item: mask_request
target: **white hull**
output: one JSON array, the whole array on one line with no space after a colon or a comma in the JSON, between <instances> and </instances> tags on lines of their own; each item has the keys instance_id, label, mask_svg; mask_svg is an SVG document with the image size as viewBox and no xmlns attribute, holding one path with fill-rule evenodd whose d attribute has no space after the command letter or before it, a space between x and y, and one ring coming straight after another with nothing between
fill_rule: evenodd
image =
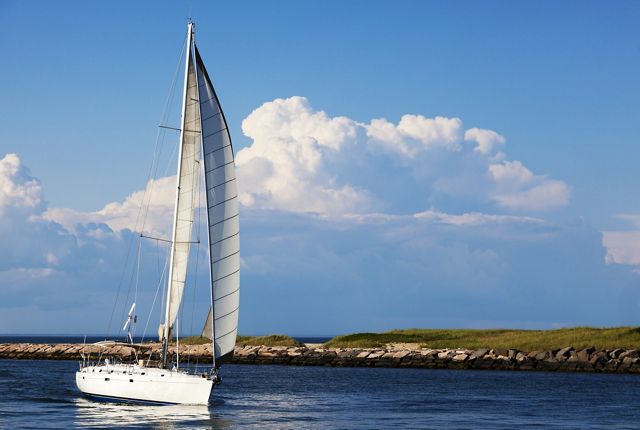
<instances>
[{"instance_id":1,"label":"white hull","mask_svg":"<svg viewBox=\"0 0 640 430\"><path fill-rule=\"evenodd\" d=\"M79 390L88 395L118 400L172 404L208 405L213 383L206 375L189 374L174 370L140 367L136 365L114 364L97 366L86 366L76 373L76 383Z\"/></svg>"}]
</instances>

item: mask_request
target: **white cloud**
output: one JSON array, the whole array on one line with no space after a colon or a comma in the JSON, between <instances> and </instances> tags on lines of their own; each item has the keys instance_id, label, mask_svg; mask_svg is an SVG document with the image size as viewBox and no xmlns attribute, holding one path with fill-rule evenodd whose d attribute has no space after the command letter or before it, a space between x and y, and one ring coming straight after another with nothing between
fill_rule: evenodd
<instances>
[{"instance_id":1,"label":"white cloud","mask_svg":"<svg viewBox=\"0 0 640 430\"><path fill-rule=\"evenodd\" d=\"M19 157L14 153L8 153L0 161L0 215L6 213L6 211L25 210L29 212L39 212L44 206L44 200L41 186L39 181L31 176L29 171L22 163Z\"/></svg>"},{"instance_id":2,"label":"white cloud","mask_svg":"<svg viewBox=\"0 0 640 430\"><path fill-rule=\"evenodd\" d=\"M614 217L626 221L634 227L634 230L607 231L603 231L602 242L607 249L606 262L612 264L640 265L640 229L640 215L636 214L621 214Z\"/></svg>"},{"instance_id":3,"label":"white cloud","mask_svg":"<svg viewBox=\"0 0 640 430\"><path fill-rule=\"evenodd\" d=\"M474 212L459 214L450 214L433 210L427 210L408 215L397 215L381 213L361 214L351 214L345 215L345 219L359 223L378 224L392 222L419 220L417 221L445 224L459 226L475 226L491 224L523 223L542 224L546 222L540 218L519 216L486 214L478 212Z\"/></svg>"},{"instance_id":4,"label":"white cloud","mask_svg":"<svg viewBox=\"0 0 640 430\"><path fill-rule=\"evenodd\" d=\"M568 203L571 192L570 188L562 181L549 179L545 176L535 175L519 161L503 161L503 162L489 165L489 172L496 186L490 197L502 207L514 210L529 210L540 211L554 209L564 206Z\"/></svg>"},{"instance_id":5,"label":"white cloud","mask_svg":"<svg viewBox=\"0 0 640 430\"><path fill-rule=\"evenodd\" d=\"M250 145L238 151L236 157L240 201L245 209L265 209L299 213L313 213L334 218L355 214L377 213L381 209L389 209L393 212L407 212L403 207L394 208L394 201L427 201L444 197L470 199L464 212L475 213L478 206L492 201L498 208L519 211L540 211L558 208L569 203L570 189L564 182L536 175L520 161L508 161L504 152L494 153L495 148L506 143L504 137L491 130L474 128L464 131L461 119L441 117L427 118L421 115L403 115L397 125L382 118L360 123L343 116L331 117L326 112L314 110L303 96L265 102L242 122L243 131L252 141ZM175 191L174 176L150 181L145 190L136 191L121 202L111 202L96 212L83 213L67 208L51 208L42 216L73 230L75 225L90 222L107 224L114 231L125 229L141 231L139 208L142 201L152 193L144 230L148 233L165 237L169 234ZM476 146L464 145L465 141L475 142ZM389 172L390 165L397 171Z\"/></svg>"},{"instance_id":6,"label":"white cloud","mask_svg":"<svg viewBox=\"0 0 640 430\"><path fill-rule=\"evenodd\" d=\"M467 129L464 135L464 139L467 141L475 141L476 143L475 151L482 154L491 154L496 147L505 144L506 140L504 137L492 130L475 128Z\"/></svg>"},{"instance_id":7,"label":"white cloud","mask_svg":"<svg viewBox=\"0 0 640 430\"><path fill-rule=\"evenodd\" d=\"M291 97L266 103L251 113L243 122L243 132L254 141L251 145L239 151L236 158L241 202L245 208L281 210L291 212L324 214L333 217L353 213L368 213L391 204L394 196L380 194L379 189L395 189L401 194L410 189L418 193L405 198L432 199L439 195L473 199L477 202L494 202L499 208L518 211L541 211L559 208L567 204L570 196L570 188L563 182L535 174L520 161L508 161L504 152L494 153L495 148L505 144L505 138L492 130L475 128L464 131L460 118L435 117L407 114L396 125L385 119L374 119L368 123L359 123L343 116L333 117L322 111L315 111L304 97ZM407 174L393 175L388 167L404 169ZM381 186L380 176L392 186ZM472 147L463 144L465 140L477 143Z\"/></svg>"},{"instance_id":8,"label":"white cloud","mask_svg":"<svg viewBox=\"0 0 640 430\"><path fill-rule=\"evenodd\" d=\"M42 217L47 220L54 221L60 224L70 231L76 231L76 226L90 223L105 224L115 231L127 229L137 232L143 231L147 234L162 237L169 237L175 202L175 192L176 182L175 175L154 180L150 180L145 189L136 191L128 196L121 202L112 202L105 205L102 209L92 212L82 212L69 208L51 208L45 211ZM140 211L144 200L146 213ZM94 234L99 235L105 233L101 230L96 230Z\"/></svg>"},{"instance_id":9,"label":"white cloud","mask_svg":"<svg viewBox=\"0 0 640 430\"><path fill-rule=\"evenodd\" d=\"M239 184L240 202L246 207L288 210L292 212L309 212L327 214L336 214L366 210L371 205L369 193L352 185L340 182L338 177L331 174L328 161L347 144L354 144L357 126L354 122L344 117L329 118L323 111L313 111L306 99L297 96L287 99L277 99L254 110L243 122L242 127L245 134L254 140L252 145L239 151L236 156Z\"/></svg>"},{"instance_id":10,"label":"white cloud","mask_svg":"<svg viewBox=\"0 0 640 430\"><path fill-rule=\"evenodd\" d=\"M377 145L391 152L410 158L415 157L418 153L438 148L442 148L454 151L459 151L462 132L462 121L457 118L448 118L440 116L433 118L427 118L421 115L414 115L408 114L403 116L397 126L384 119L374 119L367 125L361 125L366 128L366 133L372 144Z\"/></svg>"},{"instance_id":11,"label":"white cloud","mask_svg":"<svg viewBox=\"0 0 640 430\"><path fill-rule=\"evenodd\" d=\"M329 217L326 212L300 213L290 209L243 207L243 261L243 330L270 332L290 330L291 319L305 322L297 329L308 332L346 330L383 330L396 327L450 325L503 324L545 327L556 320L574 324L619 324L637 316L637 308L621 312L612 303L624 293L619 286L628 281L629 269L616 265L604 266L604 252L599 233L586 227L559 227L536 217L484 213L476 209L453 214L434 209L388 213L370 211L355 213L343 209L341 216ZM96 212L82 213L62 208L48 210L42 217L42 205L18 205L23 212L8 212L0 226L0 249L1 325L24 331L53 320L52 330L77 327L77 321L89 321L84 330L103 333L110 314L129 240L136 238L127 229L133 225L145 190L154 189L149 225L161 232L170 221L175 187L174 177L159 179L120 201L111 203ZM148 247L140 266L146 274L140 279L141 293L148 296L138 302L151 304L166 247L149 256L155 245ZM494 169L500 180L516 182L516 191L542 180L519 163ZM605 241L613 262L635 262L634 254L624 254L611 235ZM333 152L351 156L347 139L338 151L322 152L321 168L330 169ZM312 175L310 185L330 188L331 182L321 182L322 177ZM314 307L290 307L298 301L314 302ZM336 169L336 183L350 184ZM457 152L439 148L425 156L441 151L456 157ZM14 190L21 182L17 180L1 187ZM582 310L567 317L566 306ZM469 147L468 156L486 160ZM21 321L27 305L30 321ZM199 284L205 285L207 273L203 270ZM481 170L486 174L490 161L486 161ZM500 321L485 316L501 314ZM626 243L640 240L630 235ZM352 143L361 151L362 141ZM268 315L285 315L281 320ZM425 314L425 306L434 310ZM70 227L66 230L57 220Z\"/></svg>"},{"instance_id":12,"label":"white cloud","mask_svg":"<svg viewBox=\"0 0 640 430\"><path fill-rule=\"evenodd\" d=\"M525 185L531 182L535 178L531 171L527 168L519 161L505 161L498 164L493 164L489 166L489 170L495 182L507 187L516 188L522 185Z\"/></svg>"},{"instance_id":13,"label":"white cloud","mask_svg":"<svg viewBox=\"0 0 640 430\"><path fill-rule=\"evenodd\" d=\"M603 234L603 245L607 248L606 261L609 264L614 263L619 264L640 265L640 231L605 231Z\"/></svg>"}]
</instances>

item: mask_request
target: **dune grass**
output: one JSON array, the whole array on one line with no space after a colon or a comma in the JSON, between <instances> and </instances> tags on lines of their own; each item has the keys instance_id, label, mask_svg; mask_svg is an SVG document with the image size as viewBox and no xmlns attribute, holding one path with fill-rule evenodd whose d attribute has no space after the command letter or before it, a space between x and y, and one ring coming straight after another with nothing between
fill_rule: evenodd
<instances>
[{"instance_id":1,"label":"dune grass","mask_svg":"<svg viewBox=\"0 0 640 430\"><path fill-rule=\"evenodd\" d=\"M300 346L301 344L293 338L287 335L275 334L276 335L260 336L238 336L236 343L241 346L248 345L281 346ZM181 338L179 343L186 345L191 345L210 344L211 340L205 337L199 336L190 336L192 337Z\"/></svg>"},{"instance_id":2,"label":"dune grass","mask_svg":"<svg viewBox=\"0 0 640 430\"><path fill-rule=\"evenodd\" d=\"M289 336L280 334L273 334L275 335L261 336L252 337L250 336L238 336L236 343L241 346L248 345L280 346L301 346L301 343L297 341L293 338Z\"/></svg>"},{"instance_id":3,"label":"dune grass","mask_svg":"<svg viewBox=\"0 0 640 430\"><path fill-rule=\"evenodd\" d=\"M458 348L475 349L482 348L505 349L516 349L526 351L559 349L568 346L579 349L593 346L599 349L632 348L640 348L640 327L618 327L608 328L576 327L553 330L524 330L502 329L477 330L467 329L417 329L397 330L381 333L359 333L335 337L325 344L328 347L352 347L369 348L382 347L390 343L418 343L424 348Z\"/></svg>"},{"instance_id":4,"label":"dune grass","mask_svg":"<svg viewBox=\"0 0 640 430\"><path fill-rule=\"evenodd\" d=\"M179 342L182 344L187 345L192 345L211 344L211 340L205 337L201 336L192 336L184 338L180 338ZM172 341L171 344L175 344L175 341Z\"/></svg>"}]
</instances>

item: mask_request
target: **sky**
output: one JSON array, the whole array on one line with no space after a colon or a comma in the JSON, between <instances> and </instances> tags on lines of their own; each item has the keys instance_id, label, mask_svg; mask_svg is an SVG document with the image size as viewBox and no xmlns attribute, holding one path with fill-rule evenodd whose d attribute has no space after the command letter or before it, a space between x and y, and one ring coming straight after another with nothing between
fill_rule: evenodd
<instances>
[{"instance_id":1,"label":"sky","mask_svg":"<svg viewBox=\"0 0 640 430\"><path fill-rule=\"evenodd\" d=\"M131 301L131 256L137 252L136 215L145 190L155 189L145 227L148 234L169 237L175 190L175 135L157 126L179 124L179 94L167 103L190 16L196 23L196 41L222 103L234 143L241 207L241 334L326 335L416 327L495 327L550 328L583 325L638 325L640 320L640 210L638 165L640 146L636 124L640 114L640 5L636 2L377 1L97 2L0 1L0 293L0 334L118 334L122 312ZM137 300L141 316L159 308L158 284L167 250L154 242L142 241ZM196 314L183 322L184 332L194 332L205 313L207 273L192 274L183 308ZM163 150L154 180L147 181L157 137ZM146 332L154 335L157 322L152 312ZM193 263L206 257L198 248Z\"/></svg>"}]
</instances>

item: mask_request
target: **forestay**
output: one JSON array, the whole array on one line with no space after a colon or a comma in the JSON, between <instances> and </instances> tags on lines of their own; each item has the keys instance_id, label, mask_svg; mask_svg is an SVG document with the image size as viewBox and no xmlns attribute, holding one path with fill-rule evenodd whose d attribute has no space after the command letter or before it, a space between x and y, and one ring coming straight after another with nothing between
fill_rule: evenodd
<instances>
[{"instance_id":1,"label":"forestay","mask_svg":"<svg viewBox=\"0 0 640 430\"><path fill-rule=\"evenodd\" d=\"M233 352L237 334L239 307L240 269L240 250L238 204L234 159L230 136L227 128L227 124L218 99L197 49L195 47L196 65L202 125L202 135L209 230L211 275L213 302L213 313L210 309L202 335L214 340L216 358L222 357Z\"/></svg>"}]
</instances>

